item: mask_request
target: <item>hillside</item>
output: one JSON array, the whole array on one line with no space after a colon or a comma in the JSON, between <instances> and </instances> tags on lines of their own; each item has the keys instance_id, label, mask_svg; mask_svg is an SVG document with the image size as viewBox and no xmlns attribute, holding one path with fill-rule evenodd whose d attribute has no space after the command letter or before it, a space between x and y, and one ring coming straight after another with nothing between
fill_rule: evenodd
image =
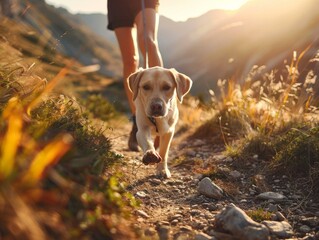
<instances>
[{"instance_id":1,"label":"hillside","mask_svg":"<svg viewBox=\"0 0 319 240\"><path fill-rule=\"evenodd\" d=\"M117 77L121 76L121 69L120 67L121 61L118 50L114 45L104 38L99 36L81 23L77 17L71 14L64 9L58 9L52 6L46 4L44 0L30 0L26 5L22 1L20 7L22 12L21 21L31 26L37 34L41 36L41 41L46 41L50 44L50 48L53 50L76 59L84 65L93 65L98 64L101 73L107 76Z\"/></svg>"},{"instance_id":2,"label":"hillside","mask_svg":"<svg viewBox=\"0 0 319 240\"><path fill-rule=\"evenodd\" d=\"M189 27L194 20L190 20L183 25L182 29L189 29L191 41L179 39L179 45L172 43L172 46L178 46L178 49L174 48L174 54L168 59L167 64L174 65L194 78L197 83L194 87L193 93L201 94L203 90L211 88L216 90L216 84L218 79L231 78L233 75L239 81L243 82L245 77L254 65L266 65L267 69L281 69L284 64L284 60L291 61L293 51L297 51L298 55L312 43L311 47L300 64L302 70L308 63L309 59L315 56L318 48L318 21L319 17L318 12L314 10L319 1L302 1L300 0L292 2L283 0L279 1L273 1L255 0L249 2L240 9L210 28L204 28L202 35L198 36L195 33L194 28ZM206 21L198 21L195 29L201 29ZM213 11L207 14L212 16L211 20L212 24L217 19L213 17L216 13ZM186 54L191 51L192 55Z\"/></svg>"},{"instance_id":3,"label":"hillside","mask_svg":"<svg viewBox=\"0 0 319 240\"><path fill-rule=\"evenodd\" d=\"M318 49L319 44L317 36L319 35L319 14L316 10L319 0L298 0L294 1L284 0L251 0L237 11L212 10L199 17L189 19L184 22L175 22L161 15L159 29L159 44L166 67L173 67L190 76L194 80L193 95L209 96L207 89L217 90L217 79L228 79L234 76L239 82L243 82L245 77L254 65L266 65L266 71L272 69L282 69L286 59L290 63L294 50L299 56L311 43L311 47L300 63L301 68L319 69L308 65L310 59L314 57ZM105 26L106 17L85 15L81 17L83 22L90 26ZM103 27L99 27L96 31L101 32ZM109 35L105 35L106 39L111 39Z\"/></svg>"}]
</instances>

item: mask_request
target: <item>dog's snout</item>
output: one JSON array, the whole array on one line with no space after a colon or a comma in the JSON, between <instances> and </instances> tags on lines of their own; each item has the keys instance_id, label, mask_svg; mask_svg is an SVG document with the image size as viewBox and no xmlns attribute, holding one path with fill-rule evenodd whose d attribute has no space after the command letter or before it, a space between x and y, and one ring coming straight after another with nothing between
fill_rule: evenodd
<instances>
[{"instance_id":1,"label":"dog's snout","mask_svg":"<svg viewBox=\"0 0 319 240\"><path fill-rule=\"evenodd\" d=\"M152 103L151 110L154 112L161 112L163 108L163 104L161 102L157 102L153 104Z\"/></svg>"},{"instance_id":2,"label":"dog's snout","mask_svg":"<svg viewBox=\"0 0 319 240\"><path fill-rule=\"evenodd\" d=\"M158 99L154 99L151 104L150 108L151 110L152 116L156 117L163 116L164 114L164 104L162 100Z\"/></svg>"}]
</instances>

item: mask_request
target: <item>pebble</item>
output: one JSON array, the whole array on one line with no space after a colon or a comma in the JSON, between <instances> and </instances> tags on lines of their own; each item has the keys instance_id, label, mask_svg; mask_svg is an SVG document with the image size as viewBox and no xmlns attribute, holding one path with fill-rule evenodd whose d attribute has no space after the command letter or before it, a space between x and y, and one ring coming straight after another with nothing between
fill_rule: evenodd
<instances>
[{"instance_id":1,"label":"pebble","mask_svg":"<svg viewBox=\"0 0 319 240\"><path fill-rule=\"evenodd\" d=\"M143 191L138 191L137 193L136 191L136 196L142 198L146 198L147 196L147 194Z\"/></svg>"},{"instance_id":2,"label":"pebble","mask_svg":"<svg viewBox=\"0 0 319 240\"><path fill-rule=\"evenodd\" d=\"M180 214L176 214L170 218L171 220L180 219L184 216Z\"/></svg>"},{"instance_id":3,"label":"pebble","mask_svg":"<svg viewBox=\"0 0 319 240\"><path fill-rule=\"evenodd\" d=\"M280 212L276 211L278 212L275 213L278 221L287 221L287 220L284 215Z\"/></svg>"},{"instance_id":4,"label":"pebble","mask_svg":"<svg viewBox=\"0 0 319 240\"><path fill-rule=\"evenodd\" d=\"M158 228L159 226L163 226L164 225L168 226L171 224L167 221L161 221L157 223Z\"/></svg>"},{"instance_id":5,"label":"pebble","mask_svg":"<svg viewBox=\"0 0 319 240\"><path fill-rule=\"evenodd\" d=\"M193 216L198 215L202 212L201 211L196 209L192 209L190 212L190 214Z\"/></svg>"},{"instance_id":6,"label":"pebble","mask_svg":"<svg viewBox=\"0 0 319 240\"><path fill-rule=\"evenodd\" d=\"M293 234L292 226L287 222L283 221L284 222L270 221L262 221L262 225L263 223L268 228L270 232L280 238L288 238L292 236Z\"/></svg>"},{"instance_id":7,"label":"pebble","mask_svg":"<svg viewBox=\"0 0 319 240\"><path fill-rule=\"evenodd\" d=\"M149 215L145 212L142 210L136 210L137 214L142 217L145 218L149 218Z\"/></svg>"},{"instance_id":8,"label":"pebble","mask_svg":"<svg viewBox=\"0 0 319 240\"><path fill-rule=\"evenodd\" d=\"M279 193L271 192L266 192L259 194L257 197L257 199L266 200L281 201L286 199L287 198L283 195Z\"/></svg>"},{"instance_id":9,"label":"pebble","mask_svg":"<svg viewBox=\"0 0 319 240\"><path fill-rule=\"evenodd\" d=\"M154 179L150 179L149 182L154 185L159 185L163 182L159 179L155 178Z\"/></svg>"},{"instance_id":10,"label":"pebble","mask_svg":"<svg viewBox=\"0 0 319 240\"><path fill-rule=\"evenodd\" d=\"M311 232L311 228L310 227L306 225L301 225L303 226L300 226L299 230L303 233L307 233Z\"/></svg>"},{"instance_id":11,"label":"pebble","mask_svg":"<svg viewBox=\"0 0 319 240\"><path fill-rule=\"evenodd\" d=\"M170 236L170 227L164 225L157 228L158 235L160 240L168 240Z\"/></svg>"},{"instance_id":12,"label":"pebble","mask_svg":"<svg viewBox=\"0 0 319 240\"><path fill-rule=\"evenodd\" d=\"M243 175L241 173L236 170L232 171L229 173L229 175L230 177L234 179L237 179L241 177Z\"/></svg>"},{"instance_id":13,"label":"pebble","mask_svg":"<svg viewBox=\"0 0 319 240\"><path fill-rule=\"evenodd\" d=\"M180 230L183 231L192 231L192 227L190 226L180 226Z\"/></svg>"},{"instance_id":14,"label":"pebble","mask_svg":"<svg viewBox=\"0 0 319 240\"><path fill-rule=\"evenodd\" d=\"M199 182L198 188L198 192L202 194L207 197L217 199L221 199L223 196L223 190L217 185L213 182L212 182L210 178L206 177Z\"/></svg>"},{"instance_id":15,"label":"pebble","mask_svg":"<svg viewBox=\"0 0 319 240\"><path fill-rule=\"evenodd\" d=\"M179 220L177 219L173 219L175 220L171 221L171 223L174 227L175 226L179 223Z\"/></svg>"},{"instance_id":16,"label":"pebble","mask_svg":"<svg viewBox=\"0 0 319 240\"><path fill-rule=\"evenodd\" d=\"M204 233L199 233L195 235L194 240L211 240L214 238Z\"/></svg>"},{"instance_id":17,"label":"pebble","mask_svg":"<svg viewBox=\"0 0 319 240\"><path fill-rule=\"evenodd\" d=\"M150 237L155 235L156 234L156 230L152 228L147 228L144 232L145 236L150 236Z\"/></svg>"},{"instance_id":18,"label":"pebble","mask_svg":"<svg viewBox=\"0 0 319 240\"><path fill-rule=\"evenodd\" d=\"M271 203L268 205L268 209L266 209L270 212L274 212L278 211L278 209L277 205Z\"/></svg>"},{"instance_id":19,"label":"pebble","mask_svg":"<svg viewBox=\"0 0 319 240\"><path fill-rule=\"evenodd\" d=\"M229 157L227 157L223 159L224 164L225 163L229 163L233 162L233 158Z\"/></svg>"},{"instance_id":20,"label":"pebble","mask_svg":"<svg viewBox=\"0 0 319 240\"><path fill-rule=\"evenodd\" d=\"M303 217L301 220L301 222L307 225L312 227L316 227L319 226L319 218L317 217Z\"/></svg>"}]
</instances>

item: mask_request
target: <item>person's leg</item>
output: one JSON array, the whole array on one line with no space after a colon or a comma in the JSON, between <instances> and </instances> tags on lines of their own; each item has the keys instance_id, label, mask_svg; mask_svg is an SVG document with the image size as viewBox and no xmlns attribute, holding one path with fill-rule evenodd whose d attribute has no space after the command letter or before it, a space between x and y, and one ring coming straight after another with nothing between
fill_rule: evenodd
<instances>
[{"instance_id":1,"label":"person's leg","mask_svg":"<svg viewBox=\"0 0 319 240\"><path fill-rule=\"evenodd\" d=\"M138 37L138 41L139 47L143 55L144 59L145 60L146 53L145 48L145 39L147 43L148 65L149 67L158 66L163 66L163 63L161 55L159 49L158 45L157 36L159 17L155 10L155 9L150 8L146 8L144 9L145 13L145 17L146 23L145 22L146 29L144 29L143 14L141 10L137 15L135 21L137 27ZM144 62L145 65L145 61Z\"/></svg>"},{"instance_id":2,"label":"person's leg","mask_svg":"<svg viewBox=\"0 0 319 240\"><path fill-rule=\"evenodd\" d=\"M119 45L122 57L123 67L123 75L124 87L125 91L129 104L133 117L133 125L130 134L128 142L128 146L130 150L134 151L138 151L138 144L136 139L137 127L135 119L135 114L136 110L134 105L132 92L129 89L127 78L138 69L139 61L137 44L136 39L136 29L128 27L122 27L117 29L116 27L115 32Z\"/></svg>"},{"instance_id":3,"label":"person's leg","mask_svg":"<svg viewBox=\"0 0 319 240\"><path fill-rule=\"evenodd\" d=\"M129 104L132 114L135 115L135 108L132 97L132 94L129 88L127 81L128 76L137 71L139 62L139 60L136 40L135 34L136 34L134 28L124 27L121 28L117 28L116 27L115 32L119 45L122 57L123 67L123 71L124 85L125 91Z\"/></svg>"},{"instance_id":4,"label":"person's leg","mask_svg":"<svg viewBox=\"0 0 319 240\"><path fill-rule=\"evenodd\" d=\"M163 63L161 55L159 50L157 38L158 27L159 21L159 17L155 9L151 8L144 8L145 20L145 25L144 25L143 14L143 10L139 12L136 17L135 22L137 27L138 37L138 41L139 47L144 59L144 68L146 68L146 64L145 61L146 57L145 42L147 43L147 51L148 67L160 66L163 67ZM156 150L159 146L160 142L158 135L154 141L154 146Z\"/></svg>"},{"instance_id":5,"label":"person's leg","mask_svg":"<svg viewBox=\"0 0 319 240\"><path fill-rule=\"evenodd\" d=\"M10 18L13 18L12 5L12 4L11 0L0 0L1 4L1 7L3 15L4 15Z\"/></svg>"}]
</instances>

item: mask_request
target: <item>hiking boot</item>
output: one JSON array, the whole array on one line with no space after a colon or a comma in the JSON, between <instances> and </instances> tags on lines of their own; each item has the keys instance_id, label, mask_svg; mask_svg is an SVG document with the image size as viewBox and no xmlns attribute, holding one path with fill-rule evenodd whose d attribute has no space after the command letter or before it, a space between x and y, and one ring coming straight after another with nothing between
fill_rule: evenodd
<instances>
[{"instance_id":1,"label":"hiking boot","mask_svg":"<svg viewBox=\"0 0 319 240\"><path fill-rule=\"evenodd\" d=\"M134 115L132 118L133 123L132 130L131 130L128 142L128 146L131 151L135 151L137 152L139 151L138 147L138 143L136 138L136 134L138 129L137 130L136 119Z\"/></svg>"}]
</instances>

